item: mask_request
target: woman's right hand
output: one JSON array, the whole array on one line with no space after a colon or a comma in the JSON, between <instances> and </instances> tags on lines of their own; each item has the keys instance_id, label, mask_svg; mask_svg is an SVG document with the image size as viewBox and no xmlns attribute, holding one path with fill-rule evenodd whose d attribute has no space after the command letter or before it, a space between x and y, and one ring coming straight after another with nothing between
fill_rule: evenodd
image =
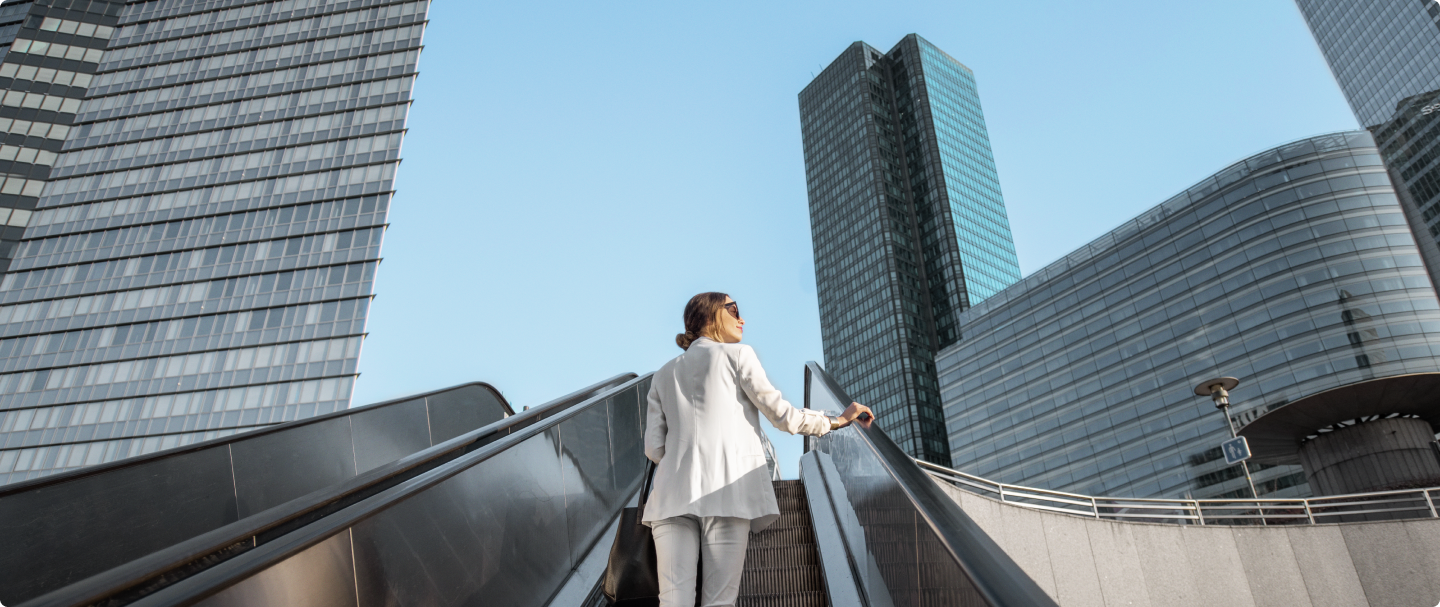
<instances>
[{"instance_id":1,"label":"woman's right hand","mask_svg":"<svg viewBox=\"0 0 1440 607\"><path fill-rule=\"evenodd\" d=\"M844 427L849 425L858 419L863 427L868 428L874 417L873 412L867 407L857 402L854 402L837 418L839 422L839 427Z\"/></svg>"}]
</instances>

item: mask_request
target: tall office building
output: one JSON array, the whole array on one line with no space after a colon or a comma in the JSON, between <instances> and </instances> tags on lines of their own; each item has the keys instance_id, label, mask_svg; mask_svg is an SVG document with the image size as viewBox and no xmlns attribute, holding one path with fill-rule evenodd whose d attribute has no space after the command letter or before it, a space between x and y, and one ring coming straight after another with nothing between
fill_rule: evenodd
<instances>
[{"instance_id":1,"label":"tall office building","mask_svg":"<svg viewBox=\"0 0 1440 607\"><path fill-rule=\"evenodd\" d=\"M1440 304L1370 134L1356 130L1306 139L1268 150L1234 164L963 313L961 322L972 334L937 356L955 469L1004 482L1072 492L1125 497L1226 498L1251 496L1240 468L1223 462L1219 444L1230 436L1221 412L1192 389L1205 379L1232 375L1242 382L1230 395L1233 416L1243 432L1264 416L1311 410L1297 425L1317 435L1346 431L1309 405L1339 393L1346 406L1375 406L1374 418L1413 417L1409 408L1385 401L1393 395L1404 401L1407 382L1440 377ZM1261 497L1306 497L1312 490L1300 461L1278 457L1251 467ZM1361 385L1371 387L1358 394L1334 390ZM1363 454L1357 440L1346 450ZM1329 401L1326 411L1346 409Z\"/></svg>"},{"instance_id":2,"label":"tall office building","mask_svg":"<svg viewBox=\"0 0 1440 607\"><path fill-rule=\"evenodd\" d=\"M1433 0L1372 0L1361 2L1342 0L1295 0L1360 125L1373 133L1434 282L1440 284L1440 189L1440 148L1434 144L1440 137L1440 4Z\"/></svg>"},{"instance_id":3,"label":"tall office building","mask_svg":"<svg viewBox=\"0 0 1440 607\"><path fill-rule=\"evenodd\" d=\"M960 339L959 313L1020 279L1019 267L972 70L913 33L885 54L860 41L851 45L799 94L822 334L827 368L855 398L874 408L884 429L910 454L938 464L950 463L933 354Z\"/></svg>"},{"instance_id":4,"label":"tall office building","mask_svg":"<svg viewBox=\"0 0 1440 607\"><path fill-rule=\"evenodd\" d=\"M0 150L0 215L25 228L0 287L0 483L18 481L347 407L354 378L428 9L428 0L143 1L37 0L0 6L0 33L11 43L0 64L0 129L9 131Z\"/></svg>"}]
</instances>

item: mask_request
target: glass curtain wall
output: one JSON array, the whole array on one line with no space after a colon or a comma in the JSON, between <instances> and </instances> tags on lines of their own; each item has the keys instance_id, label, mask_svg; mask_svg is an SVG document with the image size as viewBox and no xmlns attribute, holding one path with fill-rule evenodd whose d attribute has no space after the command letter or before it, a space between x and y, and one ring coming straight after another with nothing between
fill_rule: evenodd
<instances>
[{"instance_id":1,"label":"glass curtain wall","mask_svg":"<svg viewBox=\"0 0 1440 607\"><path fill-rule=\"evenodd\" d=\"M1218 445L1229 436L1224 419L1208 399L1192 393L1199 382L1217 376L1238 376L1242 384L1230 396L1236 426L1290 401L1345 384L1408 373L1440 371L1440 304L1370 134L1358 131L1311 138L1269 150L1231 166L962 314L968 337L940 354L939 365L954 468L1001 482L1094 495L1129 497L1210 498L1250 497L1239 467L1225 465ZM1301 467L1255 465L1251 470L1260 496L1293 497L1310 494Z\"/></svg>"},{"instance_id":2,"label":"glass curtain wall","mask_svg":"<svg viewBox=\"0 0 1440 607\"><path fill-rule=\"evenodd\" d=\"M0 78L82 82L59 71L85 72L83 101L76 100L47 179L0 289L0 482L13 482L348 407L384 232L428 8L428 0L153 1L109 4L84 0L37 0L0 68ZM85 37L85 14L108 5L79 63L57 48Z\"/></svg>"},{"instance_id":3,"label":"glass curtain wall","mask_svg":"<svg viewBox=\"0 0 1440 607\"><path fill-rule=\"evenodd\" d=\"M1433 280L1440 283L1440 161L1440 148L1435 145L1440 136L1440 4L1432 0L1370 0L1362 3L1343 0L1295 0L1333 74L1361 125L1374 135Z\"/></svg>"},{"instance_id":4,"label":"glass curtain wall","mask_svg":"<svg viewBox=\"0 0 1440 607\"><path fill-rule=\"evenodd\" d=\"M827 366L852 394L876 410L886 430L907 453L937 463L949 463L933 354L960 339L959 312L1019 279L1019 269L972 71L913 33L885 54L862 42L854 43L799 94L823 340Z\"/></svg>"}]
</instances>

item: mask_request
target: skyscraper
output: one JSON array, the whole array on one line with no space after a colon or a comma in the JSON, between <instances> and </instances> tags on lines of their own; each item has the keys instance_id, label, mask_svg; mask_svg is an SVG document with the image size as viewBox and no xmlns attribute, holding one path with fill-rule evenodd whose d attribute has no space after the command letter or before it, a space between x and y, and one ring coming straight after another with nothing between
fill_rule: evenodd
<instances>
[{"instance_id":1,"label":"skyscraper","mask_svg":"<svg viewBox=\"0 0 1440 607\"><path fill-rule=\"evenodd\" d=\"M1434 145L1440 133L1440 29L1440 4L1433 0L1370 0L1362 3L1339 0L1295 0L1361 126L1373 133L1433 281L1440 286L1440 195L1440 149Z\"/></svg>"},{"instance_id":2,"label":"skyscraper","mask_svg":"<svg viewBox=\"0 0 1440 607\"><path fill-rule=\"evenodd\" d=\"M962 337L957 314L1020 279L1019 268L972 70L913 33L885 54L862 42L852 44L799 94L820 313L826 366L852 395L875 410L884 429L910 454L943 465L950 460L935 371L934 354Z\"/></svg>"},{"instance_id":3,"label":"skyscraper","mask_svg":"<svg viewBox=\"0 0 1440 607\"><path fill-rule=\"evenodd\" d=\"M0 152L0 208L26 228L0 285L0 483L22 480L347 407L391 196L429 1L391 2L376 0L179 1L36 0L0 8L0 33L14 38L0 65L0 127L10 131ZM6 25L23 6L26 14L18 25Z\"/></svg>"}]
</instances>

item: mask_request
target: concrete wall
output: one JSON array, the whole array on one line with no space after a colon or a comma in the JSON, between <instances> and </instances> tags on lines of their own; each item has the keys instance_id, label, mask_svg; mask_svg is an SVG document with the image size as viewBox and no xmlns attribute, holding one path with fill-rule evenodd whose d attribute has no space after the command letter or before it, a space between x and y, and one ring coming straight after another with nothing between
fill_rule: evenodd
<instances>
[{"instance_id":1,"label":"concrete wall","mask_svg":"<svg viewBox=\"0 0 1440 607\"><path fill-rule=\"evenodd\" d=\"M936 482L1063 607L1141 606L1162 607L1345 607L1361 605L1392 607L1434 607L1440 603L1440 519L1282 527L1229 527L1123 523L1041 512L984 497Z\"/></svg>"}]
</instances>

